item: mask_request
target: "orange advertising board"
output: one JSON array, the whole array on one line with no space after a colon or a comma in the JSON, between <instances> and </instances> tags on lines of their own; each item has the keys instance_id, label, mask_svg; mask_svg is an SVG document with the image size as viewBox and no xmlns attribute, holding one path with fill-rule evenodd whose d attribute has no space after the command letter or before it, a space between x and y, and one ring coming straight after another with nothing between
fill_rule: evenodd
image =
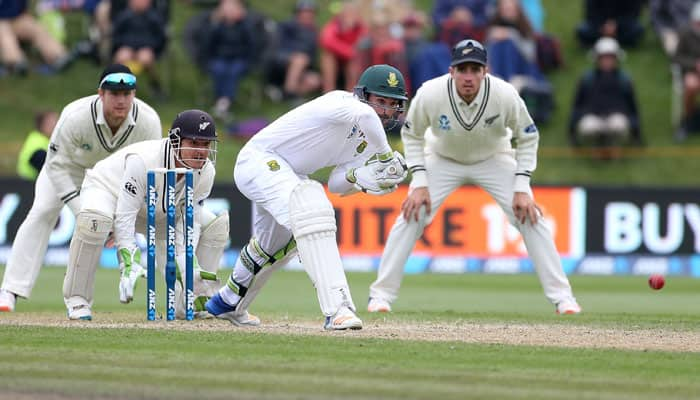
<instances>
[{"instance_id":1,"label":"orange advertising board","mask_svg":"<svg viewBox=\"0 0 700 400\"><path fill-rule=\"evenodd\" d=\"M464 186L450 195L442 205L416 245L415 252L443 255L482 257L521 257L527 254L521 237L517 229L508 223L506 216L496 202L484 191L478 187ZM341 252L346 255L357 254L378 255L382 253L389 232L399 214L401 205L407 193L408 186L401 186L396 192L383 196L374 196L361 194L345 197L328 194L335 208L338 226L337 238ZM534 188L534 195L545 216L547 222L554 235L559 254L568 255L572 252L572 244L578 239L572 222L573 188L551 187Z\"/></svg>"}]
</instances>

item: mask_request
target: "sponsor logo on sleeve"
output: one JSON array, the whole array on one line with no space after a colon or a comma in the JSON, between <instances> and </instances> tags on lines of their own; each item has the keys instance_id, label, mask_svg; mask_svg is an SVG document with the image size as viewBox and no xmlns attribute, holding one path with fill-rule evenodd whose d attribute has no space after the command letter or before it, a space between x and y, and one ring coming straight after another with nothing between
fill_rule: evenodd
<instances>
[{"instance_id":1,"label":"sponsor logo on sleeve","mask_svg":"<svg viewBox=\"0 0 700 400\"><path fill-rule=\"evenodd\" d=\"M132 194L130 195L136 196L137 192L137 190L135 186L132 182L128 181L126 182L125 183L124 188L126 192Z\"/></svg>"},{"instance_id":2,"label":"sponsor logo on sleeve","mask_svg":"<svg viewBox=\"0 0 700 400\"><path fill-rule=\"evenodd\" d=\"M537 132L537 129L534 123L525 128L524 131L525 133L530 134Z\"/></svg>"}]
</instances>

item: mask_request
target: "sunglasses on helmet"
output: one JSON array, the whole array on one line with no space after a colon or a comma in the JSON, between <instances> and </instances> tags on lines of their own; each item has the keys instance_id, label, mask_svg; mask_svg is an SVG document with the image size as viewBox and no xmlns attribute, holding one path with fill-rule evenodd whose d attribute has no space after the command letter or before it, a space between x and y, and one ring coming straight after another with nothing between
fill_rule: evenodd
<instances>
[{"instance_id":1,"label":"sunglasses on helmet","mask_svg":"<svg viewBox=\"0 0 700 400\"><path fill-rule=\"evenodd\" d=\"M136 84L136 78L133 74L123 73L111 73L105 76L101 81L99 87L102 88L119 88L128 90L135 88Z\"/></svg>"}]
</instances>

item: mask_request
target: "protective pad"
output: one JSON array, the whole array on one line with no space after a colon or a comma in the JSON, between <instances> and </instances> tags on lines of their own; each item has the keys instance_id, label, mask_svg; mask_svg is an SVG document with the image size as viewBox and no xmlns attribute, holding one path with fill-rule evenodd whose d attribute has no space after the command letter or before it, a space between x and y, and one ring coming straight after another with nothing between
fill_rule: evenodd
<instances>
[{"instance_id":1,"label":"protective pad","mask_svg":"<svg viewBox=\"0 0 700 400\"><path fill-rule=\"evenodd\" d=\"M228 211L224 211L206 226L202 227L198 245L195 253L199 262L201 268L206 271L215 273L218 271L222 255L229 240L229 216Z\"/></svg>"},{"instance_id":2,"label":"protective pad","mask_svg":"<svg viewBox=\"0 0 700 400\"><path fill-rule=\"evenodd\" d=\"M259 254L262 250L254 237L249 243L247 248L251 251L256 262L258 262L258 256L267 258L265 263L261 264L260 270L254 276L245 293L236 306L236 311L241 313L245 312L272 274L272 273L281 268L293 257L297 254L296 249L296 243L293 239L283 248L276 253L271 257L265 254Z\"/></svg>"},{"instance_id":3,"label":"protective pad","mask_svg":"<svg viewBox=\"0 0 700 400\"><path fill-rule=\"evenodd\" d=\"M335 237L336 227L335 217L333 208L326 196L322 186L317 182L310 180L304 180L297 185L292 192L289 206L292 231L297 243L297 248L303 265L316 288L321 309L324 315L331 316L342 306L347 306L354 311L355 309L345 275Z\"/></svg>"},{"instance_id":4,"label":"protective pad","mask_svg":"<svg viewBox=\"0 0 700 400\"><path fill-rule=\"evenodd\" d=\"M95 211L81 211L76 218L76 228L70 244L68 265L64 281L63 291L64 299L68 299L76 296L81 297L92 303L94 288L94 275L98 265L104 244L112 228L113 222L112 217Z\"/></svg>"}]
</instances>

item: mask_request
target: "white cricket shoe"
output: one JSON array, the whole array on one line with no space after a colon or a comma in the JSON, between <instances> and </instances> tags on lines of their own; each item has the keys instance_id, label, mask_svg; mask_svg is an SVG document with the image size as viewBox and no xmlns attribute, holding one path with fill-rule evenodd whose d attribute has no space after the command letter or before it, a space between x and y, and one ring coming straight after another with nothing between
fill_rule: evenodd
<instances>
[{"instance_id":1,"label":"white cricket shoe","mask_svg":"<svg viewBox=\"0 0 700 400\"><path fill-rule=\"evenodd\" d=\"M86 304L80 304L75 306L69 307L67 312L69 320L78 320L91 321L92 319L90 306Z\"/></svg>"},{"instance_id":2,"label":"white cricket shoe","mask_svg":"<svg viewBox=\"0 0 700 400\"><path fill-rule=\"evenodd\" d=\"M560 315L573 315L580 314L582 310L581 308L574 298L567 298L557 303L556 308L556 313Z\"/></svg>"},{"instance_id":3,"label":"white cricket shoe","mask_svg":"<svg viewBox=\"0 0 700 400\"><path fill-rule=\"evenodd\" d=\"M383 299L379 298L374 298L370 297L368 304L367 311L371 313L376 313L380 312L383 313L387 313L392 311L391 306L389 302Z\"/></svg>"},{"instance_id":4,"label":"white cricket shoe","mask_svg":"<svg viewBox=\"0 0 700 400\"><path fill-rule=\"evenodd\" d=\"M0 312L13 312L15 308L16 300L16 295L10 291L4 290L0 290Z\"/></svg>"},{"instance_id":5,"label":"white cricket shoe","mask_svg":"<svg viewBox=\"0 0 700 400\"><path fill-rule=\"evenodd\" d=\"M342 306L333 316L326 317L324 329L329 330L347 330L345 329L357 330L362 329L363 325L362 321L361 321L351 309L346 306Z\"/></svg>"},{"instance_id":6,"label":"white cricket shoe","mask_svg":"<svg viewBox=\"0 0 700 400\"><path fill-rule=\"evenodd\" d=\"M220 318L224 318L228 320L233 324L237 326L242 327L259 326L261 322L259 318L252 314L248 313L248 311L241 312L235 312L224 314L224 316L220 315L216 317Z\"/></svg>"}]
</instances>

